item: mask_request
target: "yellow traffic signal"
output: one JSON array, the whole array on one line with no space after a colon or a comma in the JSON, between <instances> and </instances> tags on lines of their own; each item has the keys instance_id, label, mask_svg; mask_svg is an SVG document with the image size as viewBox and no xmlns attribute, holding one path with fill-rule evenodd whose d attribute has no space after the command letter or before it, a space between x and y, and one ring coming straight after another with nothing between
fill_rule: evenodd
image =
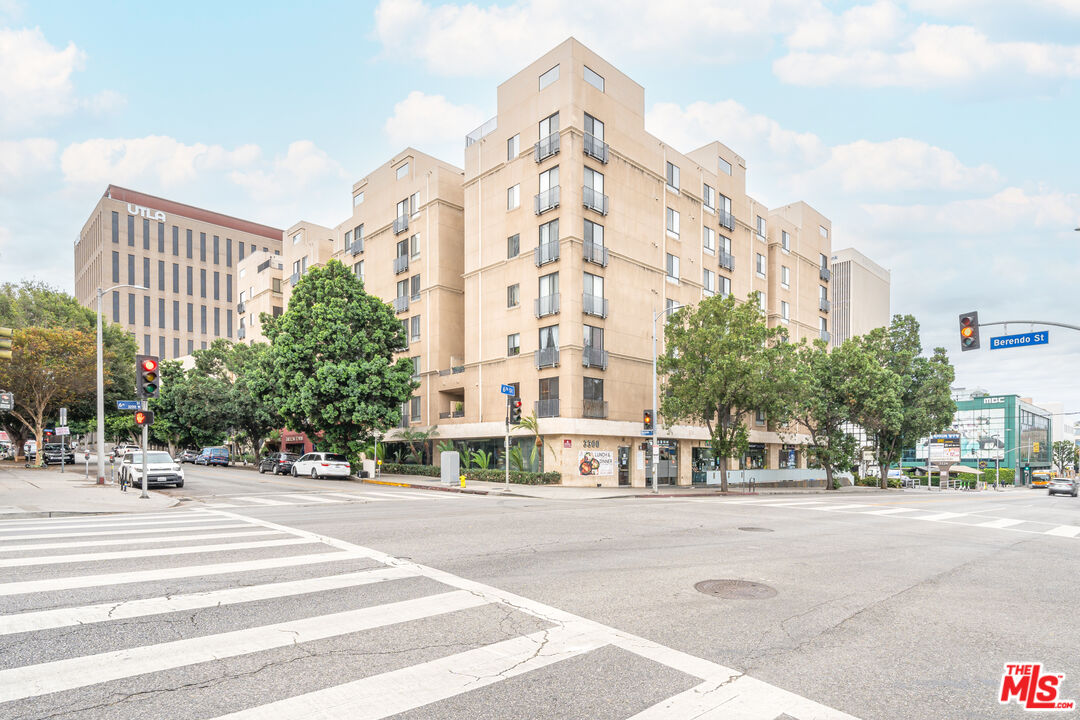
<instances>
[{"instance_id":1,"label":"yellow traffic signal","mask_svg":"<svg viewBox=\"0 0 1080 720\"><path fill-rule=\"evenodd\" d=\"M4 359L8 360L12 359L13 331L11 328L4 327L0 327L0 359Z\"/></svg>"}]
</instances>

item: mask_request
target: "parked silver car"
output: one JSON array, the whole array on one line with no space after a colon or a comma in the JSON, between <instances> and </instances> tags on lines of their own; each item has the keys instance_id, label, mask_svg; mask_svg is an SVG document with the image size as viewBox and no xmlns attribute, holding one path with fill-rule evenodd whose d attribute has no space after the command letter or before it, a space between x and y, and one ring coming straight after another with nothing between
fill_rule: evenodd
<instances>
[{"instance_id":1,"label":"parked silver car","mask_svg":"<svg viewBox=\"0 0 1080 720\"><path fill-rule=\"evenodd\" d=\"M1080 479L1075 477L1071 478L1063 477L1055 477L1050 480L1048 487L1048 494L1051 495L1063 494L1077 497L1080 492Z\"/></svg>"}]
</instances>

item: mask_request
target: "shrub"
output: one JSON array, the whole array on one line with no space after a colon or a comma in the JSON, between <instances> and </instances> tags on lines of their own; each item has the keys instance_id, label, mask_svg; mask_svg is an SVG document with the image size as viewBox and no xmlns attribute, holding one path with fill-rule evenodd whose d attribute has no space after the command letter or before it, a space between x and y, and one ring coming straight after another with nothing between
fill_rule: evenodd
<instances>
[{"instance_id":1,"label":"shrub","mask_svg":"<svg viewBox=\"0 0 1080 720\"><path fill-rule=\"evenodd\" d=\"M440 468L437 466L409 464L385 463L385 461L381 467L381 472L389 474L412 475L435 477L440 477Z\"/></svg>"},{"instance_id":2,"label":"shrub","mask_svg":"<svg viewBox=\"0 0 1080 720\"><path fill-rule=\"evenodd\" d=\"M561 474L557 472L550 472L540 473L511 470L509 475L511 483L532 485L557 484L561 483ZM439 477L441 473L439 466L385 463L382 466L382 472L388 474L412 475L432 477ZM505 478L504 470L494 469L483 469L473 468L462 470L468 481L502 482Z\"/></svg>"}]
</instances>

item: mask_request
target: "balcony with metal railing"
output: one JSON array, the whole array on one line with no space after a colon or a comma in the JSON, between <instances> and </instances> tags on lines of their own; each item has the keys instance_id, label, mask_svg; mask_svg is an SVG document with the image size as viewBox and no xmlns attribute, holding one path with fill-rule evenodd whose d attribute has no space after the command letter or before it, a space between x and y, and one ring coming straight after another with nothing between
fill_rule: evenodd
<instances>
[{"instance_id":1,"label":"balcony with metal railing","mask_svg":"<svg viewBox=\"0 0 1080 720\"><path fill-rule=\"evenodd\" d=\"M362 253L364 250L364 244L362 239L354 242L350 245L350 251L352 255L356 255Z\"/></svg>"},{"instance_id":2,"label":"balcony with metal railing","mask_svg":"<svg viewBox=\"0 0 1080 720\"><path fill-rule=\"evenodd\" d=\"M246 312L246 308L245 304L242 300L241 302L237 304L237 313L240 315L244 315Z\"/></svg>"},{"instance_id":3,"label":"balcony with metal railing","mask_svg":"<svg viewBox=\"0 0 1080 720\"><path fill-rule=\"evenodd\" d=\"M582 416L585 418L592 418L605 419L608 415L608 402L603 400L593 400L585 399L583 402L583 409Z\"/></svg>"},{"instance_id":4,"label":"balcony with metal railing","mask_svg":"<svg viewBox=\"0 0 1080 720\"><path fill-rule=\"evenodd\" d=\"M534 145L534 154L535 160L538 164L549 157L558 153L560 149L560 135L557 133L553 133L542 139Z\"/></svg>"},{"instance_id":5,"label":"balcony with metal railing","mask_svg":"<svg viewBox=\"0 0 1080 720\"><path fill-rule=\"evenodd\" d=\"M734 231L735 225L734 217L731 212L717 208L717 213L719 220L719 224L730 231Z\"/></svg>"},{"instance_id":6,"label":"balcony with metal railing","mask_svg":"<svg viewBox=\"0 0 1080 720\"><path fill-rule=\"evenodd\" d=\"M409 268L409 259L408 255L396 256L393 263L394 275L407 271Z\"/></svg>"},{"instance_id":7,"label":"balcony with metal railing","mask_svg":"<svg viewBox=\"0 0 1080 720\"><path fill-rule=\"evenodd\" d=\"M583 312L588 315L606 318L608 313L608 301L603 297L583 292L582 301Z\"/></svg>"},{"instance_id":8,"label":"balcony with metal railing","mask_svg":"<svg viewBox=\"0 0 1080 720\"><path fill-rule=\"evenodd\" d=\"M583 367L596 368L604 370L608 365L608 351L589 345L585 345L583 349L582 359Z\"/></svg>"},{"instance_id":9,"label":"balcony with metal railing","mask_svg":"<svg viewBox=\"0 0 1080 720\"><path fill-rule=\"evenodd\" d=\"M408 215L403 215L396 218L393 223L393 233L396 235L407 230L409 225L409 219Z\"/></svg>"},{"instance_id":10,"label":"balcony with metal railing","mask_svg":"<svg viewBox=\"0 0 1080 720\"><path fill-rule=\"evenodd\" d=\"M534 351L534 364L537 369L549 367L555 367L559 365L559 348L555 347L547 347Z\"/></svg>"},{"instance_id":11,"label":"balcony with metal railing","mask_svg":"<svg viewBox=\"0 0 1080 720\"><path fill-rule=\"evenodd\" d=\"M497 117L493 117L474 130L467 134L465 143L466 147L480 140L484 137L497 129Z\"/></svg>"},{"instance_id":12,"label":"balcony with metal railing","mask_svg":"<svg viewBox=\"0 0 1080 720\"><path fill-rule=\"evenodd\" d=\"M592 210L603 215L608 214L608 196L590 187L583 186L583 204L585 208Z\"/></svg>"},{"instance_id":13,"label":"balcony with metal railing","mask_svg":"<svg viewBox=\"0 0 1080 720\"><path fill-rule=\"evenodd\" d=\"M408 311L409 307L409 299L407 295L394 298L393 305L395 313L402 313Z\"/></svg>"},{"instance_id":14,"label":"balcony with metal railing","mask_svg":"<svg viewBox=\"0 0 1080 720\"><path fill-rule=\"evenodd\" d=\"M828 299L824 298L819 298L819 310L823 312L829 312L831 308L831 303Z\"/></svg>"},{"instance_id":15,"label":"balcony with metal railing","mask_svg":"<svg viewBox=\"0 0 1080 720\"><path fill-rule=\"evenodd\" d=\"M558 260L560 255L560 245L558 241L551 241L537 246L534 252L535 265L538 267L554 261Z\"/></svg>"},{"instance_id":16,"label":"balcony with metal railing","mask_svg":"<svg viewBox=\"0 0 1080 720\"><path fill-rule=\"evenodd\" d=\"M729 271L733 272L735 263L734 260L734 256L730 253L721 250L717 252L719 266Z\"/></svg>"},{"instance_id":17,"label":"balcony with metal railing","mask_svg":"<svg viewBox=\"0 0 1080 720\"><path fill-rule=\"evenodd\" d=\"M246 329L244 326L240 326L237 330L237 338L241 340L245 339L246 335Z\"/></svg>"},{"instance_id":18,"label":"balcony with metal railing","mask_svg":"<svg viewBox=\"0 0 1080 720\"><path fill-rule=\"evenodd\" d=\"M295 272L290 275L290 283L292 286L296 286L300 279L300 273Z\"/></svg>"},{"instance_id":19,"label":"balcony with metal railing","mask_svg":"<svg viewBox=\"0 0 1080 720\"><path fill-rule=\"evenodd\" d=\"M819 268L819 276L821 280L825 281L829 281L831 278L831 270L828 268L823 266Z\"/></svg>"},{"instance_id":20,"label":"balcony with metal railing","mask_svg":"<svg viewBox=\"0 0 1080 720\"><path fill-rule=\"evenodd\" d=\"M536 215L540 215L559 206L560 202L560 186L556 185L534 196L534 207Z\"/></svg>"},{"instance_id":21,"label":"balcony with metal railing","mask_svg":"<svg viewBox=\"0 0 1080 720\"><path fill-rule=\"evenodd\" d=\"M606 143L589 133L584 133L584 153L604 164L608 163L609 149Z\"/></svg>"},{"instance_id":22,"label":"balcony with metal railing","mask_svg":"<svg viewBox=\"0 0 1080 720\"><path fill-rule=\"evenodd\" d=\"M535 316L539 318L558 313L560 308L560 296L558 292L550 295L542 296L536 299L534 303L535 309Z\"/></svg>"},{"instance_id":23,"label":"balcony with metal railing","mask_svg":"<svg viewBox=\"0 0 1080 720\"><path fill-rule=\"evenodd\" d=\"M535 401L535 413L538 418L549 417L559 417L559 398L553 398Z\"/></svg>"},{"instance_id":24,"label":"balcony with metal railing","mask_svg":"<svg viewBox=\"0 0 1080 720\"><path fill-rule=\"evenodd\" d=\"M605 246L592 242L585 242L583 245L583 258L585 262L590 262L605 267L608 265L608 252Z\"/></svg>"}]
</instances>

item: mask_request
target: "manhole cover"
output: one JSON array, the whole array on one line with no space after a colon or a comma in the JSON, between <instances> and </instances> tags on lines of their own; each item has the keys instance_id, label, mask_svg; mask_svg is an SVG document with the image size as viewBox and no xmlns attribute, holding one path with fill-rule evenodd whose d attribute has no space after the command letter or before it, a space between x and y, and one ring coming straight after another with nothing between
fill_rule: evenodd
<instances>
[{"instance_id":1,"label":"manhole cover","mask_svg":"<svg viewBox=\"0 0 1080 720\"><path fill-rule=\"evenodd\" d=\"M704 580L695 584L695 589L703 593L726 599L764 599L776 596L777 592L774 588L760 583L733 579Z\"/></svg>"},{"instance_id":2,"label":"manhole cover","mask_svg":"<svg viewBox=\"0 0 1080 720\"><path fill-rule=\"evenodd\" d=\"M753 532L773 532L773 530L768 528L756 527L740 527L738 528L740 531Z\"/></svg>"}]
</instances>

